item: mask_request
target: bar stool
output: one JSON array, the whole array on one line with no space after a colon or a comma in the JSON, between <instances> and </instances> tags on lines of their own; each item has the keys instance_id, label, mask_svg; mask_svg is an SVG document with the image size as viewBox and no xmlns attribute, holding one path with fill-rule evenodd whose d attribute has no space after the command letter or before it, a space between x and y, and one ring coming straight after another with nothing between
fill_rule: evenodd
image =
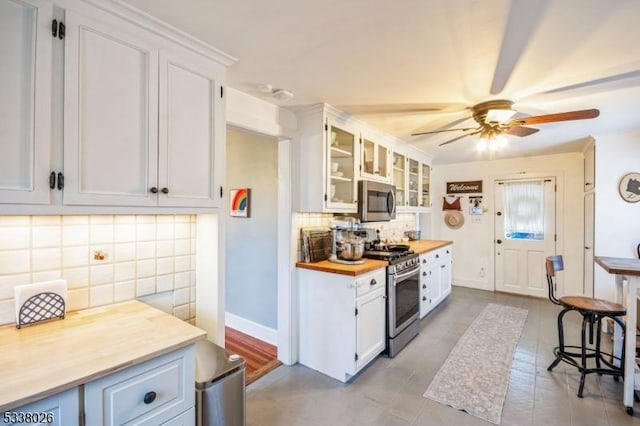
<instances>
[{"instance_id":1,"label":"bar stool","mask_svg":"<svg viewBox=\"0 0 640 426\"><path fill-rule=\"evenodd\" d=\"M564 270L563 257L560 255L547 257L545 261L547 279L550 301L565 308L557 316L559 345L553 351L556 358L546 370L551 371L562 361L576 367L581 374L579 389L577 395L582 399L585 378L587 374L594 373L612 375L617 382L624 374L624 344L621 358L601 351L601 323L603 318L610 318L622 327L624 334L625 326L620 317L626 315L626 310L624 306L619 304L600 299L578 296L568 296L557 298L555 294L555 285L554 278L556 272ZM569 311L575 311L582 315L581 346L564 345L564 337L563 318ZM596 368L587 367L587 360L592 358L595 360ZM596 329L596 339L595 346L593 346L593 337L594 325ZM589 328L589 342L587 345L586 332L587 324ZM614 365L615 360L619 362L619 366ZM611 361L606 360L605 356L609 357Z\"/></svg>"}]
</instances>

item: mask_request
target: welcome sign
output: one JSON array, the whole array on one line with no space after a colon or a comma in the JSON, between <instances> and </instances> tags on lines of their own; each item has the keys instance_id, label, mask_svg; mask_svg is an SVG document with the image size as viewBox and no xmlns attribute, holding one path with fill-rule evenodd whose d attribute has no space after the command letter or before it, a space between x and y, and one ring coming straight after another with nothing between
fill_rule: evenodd
<instances>
[{"instance_id":1,"label":"welcome sign","mask_svg":"<svg viewBox=\"0 0 640 426\"><path fill-rule=\"evenodd\" d=\"M477 181L448 182L446 184L446 193L449 194L475 193L482 193L482 179Z\"/></svg>"}]
</instances>

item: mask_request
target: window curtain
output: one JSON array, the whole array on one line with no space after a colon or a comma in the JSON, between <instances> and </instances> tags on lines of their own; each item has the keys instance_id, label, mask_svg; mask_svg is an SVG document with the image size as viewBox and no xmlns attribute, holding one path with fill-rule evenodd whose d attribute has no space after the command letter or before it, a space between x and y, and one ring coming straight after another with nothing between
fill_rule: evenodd
<instances>
[{"instance_id":1,"label":"window curtain","mask_svg":"<svg viewBox=\"0 0 640 426\"><path fill-rule=\"evenodd\" d=\"M504 182L503 195L505 220L505 237L510 238L543 239L544 235L544 181L529 181L527 182Z\"/></svg>"}]
</instances>

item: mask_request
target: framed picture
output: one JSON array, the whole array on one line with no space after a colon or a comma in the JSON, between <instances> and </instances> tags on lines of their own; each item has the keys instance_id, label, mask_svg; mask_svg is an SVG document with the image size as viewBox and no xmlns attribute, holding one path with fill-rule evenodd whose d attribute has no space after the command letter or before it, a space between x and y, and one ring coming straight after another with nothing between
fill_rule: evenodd
<instances>
[{"instance_id":1,"label":"framed picture","mask_svg":"<svg viewBox=\"0 0 640 426\"><path fill-rule=\"evenodd\" d=\"M230 190L230 215L233 217L241 217L246 218L250 217L250 188L241 188L239 189L234 189Z\"/></svg>"},{"instance_id":2,"label":"framed picture","mask_svg":"<svg viewBox=\"0 0 640 426\"><path fill-rule=\"evenodd\" d=\"M619 185L619 192L624 201L632 203L639 202L640 200L640 173L628 173L621 178Z\"/></svg>"}]
</instances>

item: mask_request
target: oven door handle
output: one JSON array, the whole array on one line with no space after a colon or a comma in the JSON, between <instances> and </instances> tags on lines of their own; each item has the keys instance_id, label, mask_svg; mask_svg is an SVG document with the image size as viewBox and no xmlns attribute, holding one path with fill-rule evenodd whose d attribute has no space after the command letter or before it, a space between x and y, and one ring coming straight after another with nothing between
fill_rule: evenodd
<instances>
[{"instance_id":1,"label":"oven door handle","mask_svg":"<svg viewBox=\"0 0 640 426\"><path fill-rule=\"evenodd\" d=\"M394 287L396 286L397 282L402 280L418 272L420 268L419 267L411 270L407 272L405 272L401 274L395 274L395 276L393 282Z\"/></svg>"}]
</instances>

